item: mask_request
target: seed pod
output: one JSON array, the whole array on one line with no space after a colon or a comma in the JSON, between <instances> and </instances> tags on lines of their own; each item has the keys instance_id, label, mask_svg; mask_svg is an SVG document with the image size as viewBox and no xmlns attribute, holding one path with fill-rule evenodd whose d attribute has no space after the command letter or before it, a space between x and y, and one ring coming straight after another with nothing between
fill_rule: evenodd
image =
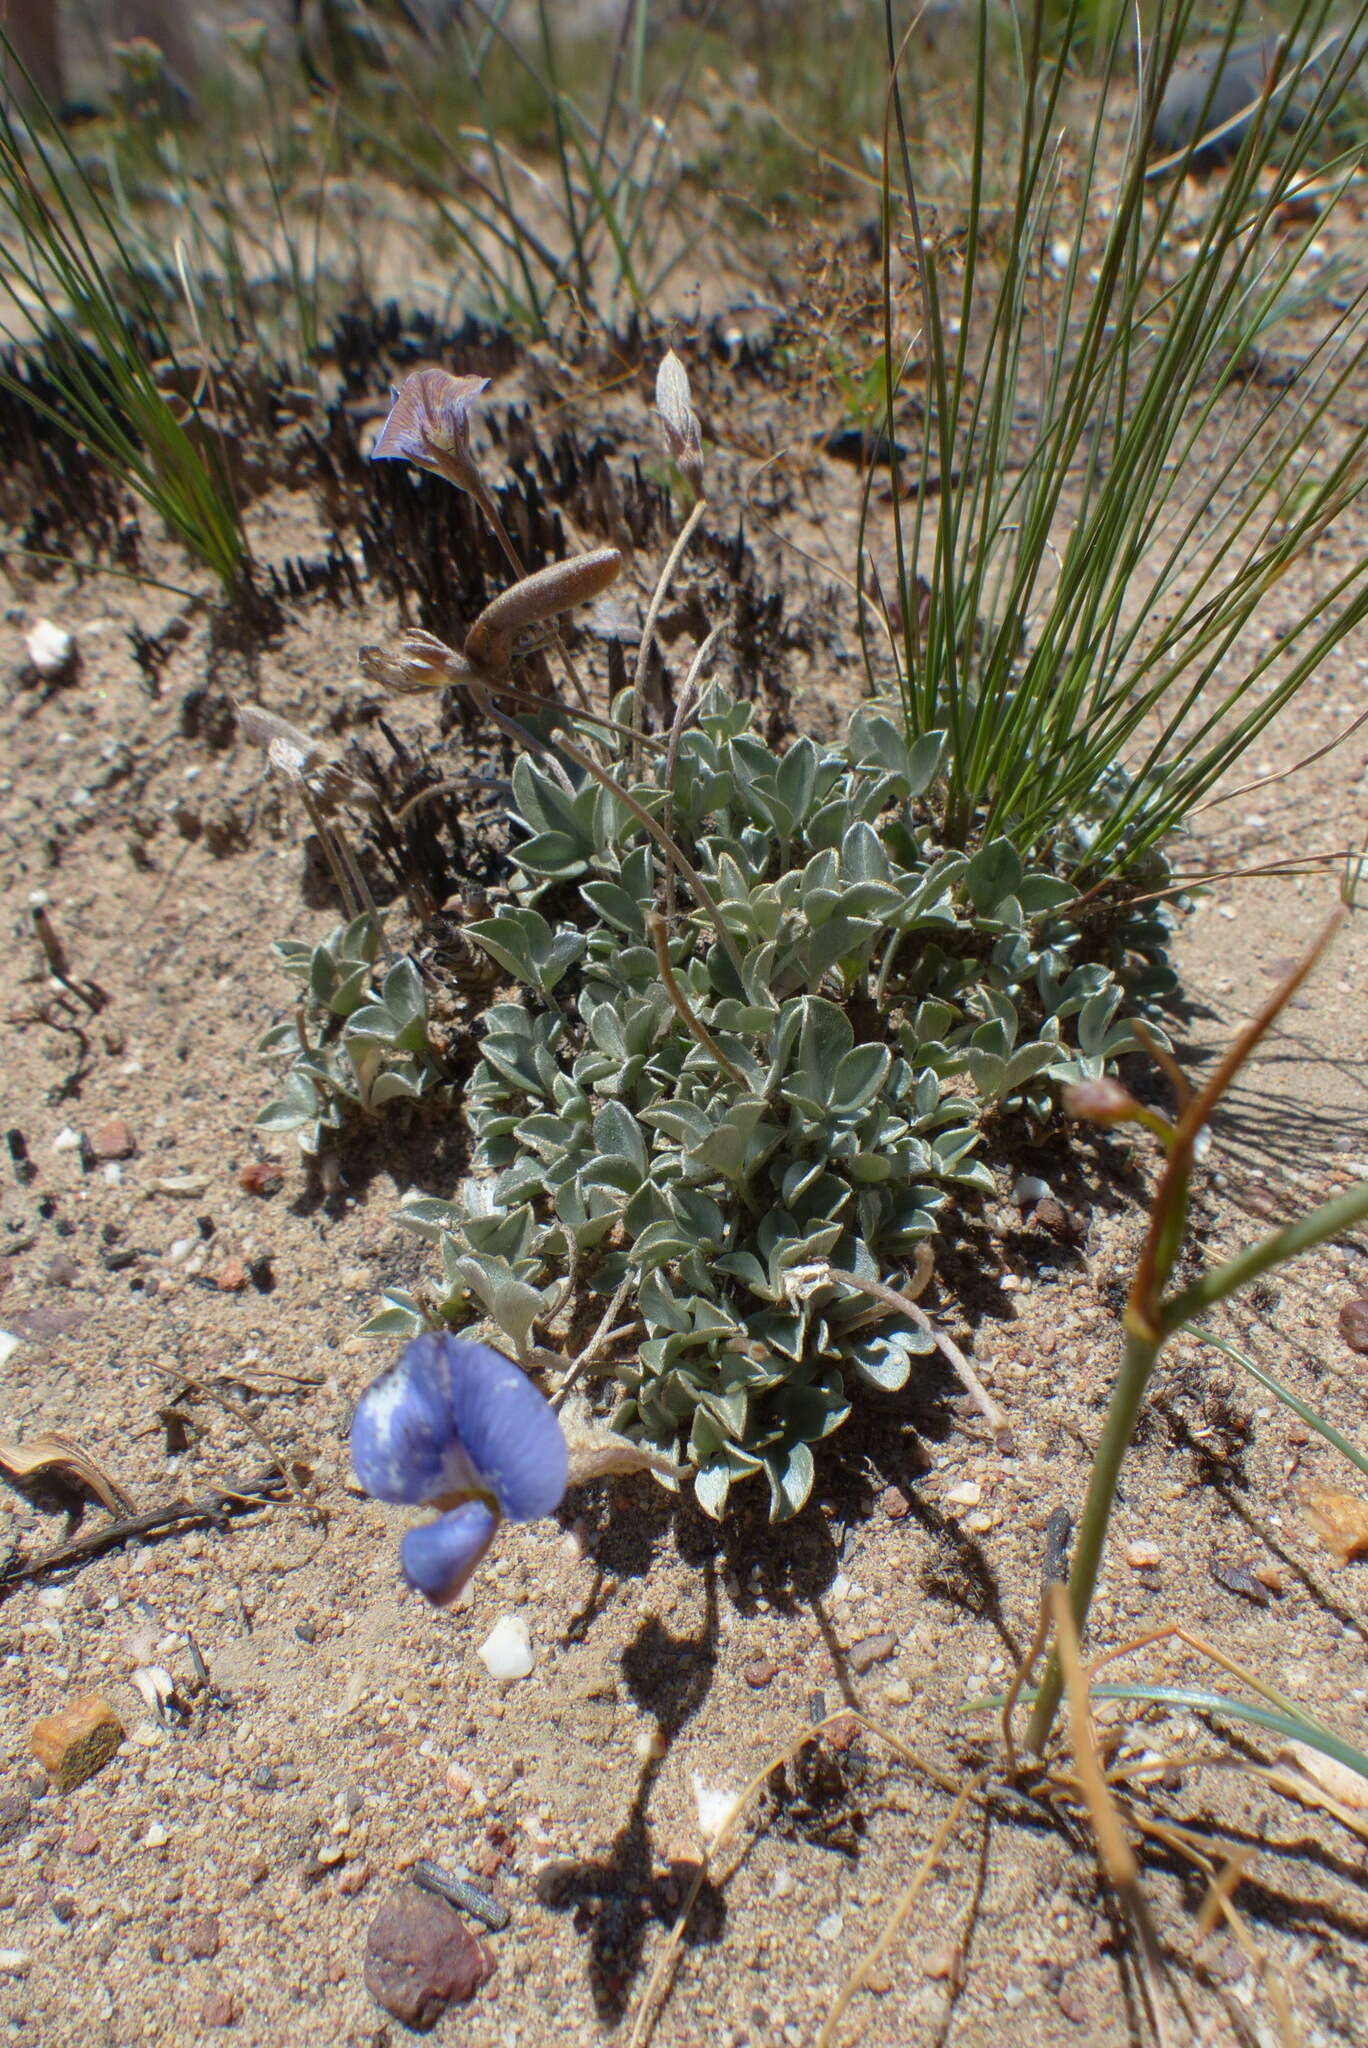
<instances>
[{"instance_id":1,"label":"seed pod","mask_svg":"<svg viewBox=\"0 0 1368 2048\"><path fill-rule=\"evenodd\" d=\"M620 571L623 559L617 549L605 548L587 552L546 567L512 585L489 604L471 626L464 643L464 655L472 665L490 675L504 674L510 662L515 635L525 628L548 621L599 594L613 583Z\"/></svg>"}]
</instances>

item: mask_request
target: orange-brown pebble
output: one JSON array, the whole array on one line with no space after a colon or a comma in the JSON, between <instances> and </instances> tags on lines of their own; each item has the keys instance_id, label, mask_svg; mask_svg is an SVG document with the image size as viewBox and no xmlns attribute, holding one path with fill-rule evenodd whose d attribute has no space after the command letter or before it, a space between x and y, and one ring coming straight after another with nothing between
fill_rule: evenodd
<instances>
[{"instance_id":1,"label":"orange-brown pebble","mask_svg":"<svg viewBox=\"0 0 1368 2048\"><path fill-rule=\"evenodd\" d=\"M38 1719L31 1730L30 1748L60 1793L71 1789L97 1773L122 1744L126 1733L122 1723L102 1695L93 1692L78 1699L59 1713Z\"/></svg>"}]
</instances>

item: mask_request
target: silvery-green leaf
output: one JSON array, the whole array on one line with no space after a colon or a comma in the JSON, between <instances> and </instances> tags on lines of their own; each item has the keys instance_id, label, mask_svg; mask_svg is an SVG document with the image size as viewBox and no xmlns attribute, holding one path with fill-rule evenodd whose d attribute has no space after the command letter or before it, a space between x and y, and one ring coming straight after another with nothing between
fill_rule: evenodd
<instances>
[{"instance_id":1,"label":"silvery-green leaf","mask_svg":"<svg viewBox=\"0 0 1368 2048\"><path fill-rule=\"evenodd\" d=\"M372 1003L360 1006L348 1016L345 1033L348 1044L362 1040L370 1040L382 1044L391 1044L398 1038L399 1024L387 1008L379 1004Z\"/></svg>"},{"instance_id":2,"label":"silvery-green leaf","mask_svg":"<svg viewBox=\"0 0 1368 2048\"><path fill-rule=\"evenodd\" d=\"M849 1115L870 1101L883 1084L890 1070L892 1057L888 1047L880 1045L865 1045L854 1048L839 1061L832 1083L831 1098L833 1111L838 1115Z\"/></svg>"},{"instance_id":3,"label":"silvery-green leaf","mask_svg":"<svg viewBox=\"0 0 1368 2048\"><path fill-rule=\"evenodd\" d=\"M420 1078L397 1067L381 1073L371 1086L369 1098L372 1108L377 1108L389 1101L402 1099L419 1100L424 1092Z\"/></svg>"},{"instance_id":4,"label":"silvery-green leaf","mask_svg":"<svg viewBox=\"0 0 1368 2048\"><path fill-rule=\"evenodd\" d=\"M370 964L364 964L341 976L336 983L328 1000L328 1007L332 1014L344 1018L348 1017L369 998L371 971Z\"/></svg>"},{"instance_id":5,"label":"silvery-green leaf","mask_svg":"<svg viewBox=\"0 0 1368 2048\"><path fill-rule=\"evenodd\" d=\"M811 1450L806 1442L798 1442L783 1450L768 1453L764 1459L764 1467L770 1488L770 1521L786 1520L798 1513L809 1497L815 1474L815 1467Z\"/></svg>"},{"instance_id":6,"label":"silvery-green leaf","mask_svg":"<svg viewBox=\"0 0 1368 2048\"><path fill-rule=\"evenodd\" d=\"M593 1132L594 1142L605 1156L625 1158L634 1169L638 1178L646 1176L648 1161L647 1149L639 1124L627 1108L619 1102L609 1100L594 1119Z\"/></svg>"},{"instance_id":7,"label":"silvery-green leaf","mask_svg":"<svg viewBox=\"0 0 1368 2048\"><path fill-rule=\"evenodd\" d=\"M257 1042L256 1051L261 1054L273 1053L287 1050L293 1052L300 1048L298 1025L292 1020L273 1026Z\"/></svg>"},{"instance_id":8,"label":"silvery-green leaf","mask_svg":"<svg viewBox=\"0 0 1368 2048\"><path fill-rule=\"evenodd\" d=\"M513 857L519 866L531 873L552 880L573 880L587 871L588 857L577 840L570 835L558 830L535 835L513 849Z\"/></svg>"},{"instance_id":9,"label":"silvery-green leaf","mask_svg":"<svg viewBox=\"0 0 1368 2048\"><path fill-rule=\"evenodd\" d=\"M385 1294L386 1306L376 1312L360 1327L358 1334L364 1336L407 1338L421 1334L426 1327L426 1320L411 1297L397 1292Z\"/></svg>"},{"instance_id":10,"label":"silvery-green leaf","mask_svg":"<svg viewBox=\"0 0 1368 2048\"><path fill-rule=\"evenodd\" d=\"M711 1519L720 1521L725 1513L728 1495L734 1474L724 1451L698 1469L694 1479L694 1492L700 1506Z\"/></svg>"}]
</instances>

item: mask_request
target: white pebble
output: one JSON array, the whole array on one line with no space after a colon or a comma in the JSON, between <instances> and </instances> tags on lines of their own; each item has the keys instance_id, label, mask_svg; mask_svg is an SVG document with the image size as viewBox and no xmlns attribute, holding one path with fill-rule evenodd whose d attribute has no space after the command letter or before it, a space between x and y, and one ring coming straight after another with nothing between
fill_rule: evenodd
<instances>
[{"instance_id":1,"label":"white pebble","mask_svg":"<svg viewBox=\"0 0 1368 2048\"><path fill-rule=\"evenodd\" d=\"M692 1782L697 1808L699 1832L705 1844L710 1845L715 1842L732 1815L736 1802L736 1796L728 1790L706 1786L699 1772L693 1771Z\"/></svg>"},{"instance_id":2,"label":"white pebble","mask_svg":"<svg viewBox=\"0 0 1368 2048\"><path fill-rule=\"evenodd\" d=\"M160 1822L153 1822L149 1827L144 1838L144 1846L150 1849L158 1849L166 1846L170 1838L168 1831Z\"/></svg>"},{"instance_id":3,"label":"white pebble","mask_svg":"<svg viewBox=\"0 0 1368 2048\"><path fill-rule=\"evenodd\" d=\"M1040 1203L1050 1197L1052 1193L1050 1185L1038 1176L1023 1175L1018 1178L1013 1187L1011 1199L1021 1209Z\"/></svg>"},{"instance_id":4,"label":"white pebble","mask_svg":"<svg viewBox=\"0 0 1368 2048\"><path fill-rule=\"evenodd\" d=\"M81 1141L79 1133L70 1127L64 1127L53 1140L51 1148L54 1153L65 1153L79 1150Z\"/></svg>"},{"instance_id":5,"label":"white pebble","mask_svg":"<svg viewBox=\"0 0 1368 2048\"><path fill-rule=\"evenodd\" d=\"M31 1959L30 1952L21 1948L0 1949L0 1971L9 1974L21 1974L28 1969Z\"/></svg>"},{"instance_id":6,"label":"white pebble","mask_svg":"<svg viewBox=\"0 0 1368 2048\"><path fill-rule=\"evenodd\" d=\"M528 1623L521 1615L502 1616L476 1653L491 1677L498 1681L510 1681L525 1678L535 1669L535 1659L531 1644Z\"/></svg>"},{"instance_id":7,"label":"white pebble","mask_svg":"<svg viewBox=\"0 0 1368 2048\"><path fill-rule=\"evenodd\" d=\"M0 1367L6 1364L15 1351L21 1346L23 1339L8 1331L0 1330Z\"/></svg>"},{"instance_id":8,"label":"white pebble","mask_svg":"<svg viewBox=\"0 0 1368 2048\"><path fill-rule=\"evenodd\" d=\"M178 1264L185 1260L194 1248L197 1240L192 1238L183 1238L172 1242L168 1254L168 1262L172 1264Z\"/></svg>"},{"instance_id":9,"label":"white pebble","mask_svg":"<svg viewBox=\"0 0 1368 2048\"><path fill-rule=\"evenodd\" d=\"M61 674L72 662L75 652L74 635L44 617L26 635L26 648L29 661L40 676L51 677Z\"/></svg>"},{"instance_id":10,"label":"white pebble","mask_svg":"<svg viewBox=\"0 0 1368 2048\"><path fill-rule=\"evenodd\" d=\"M834 1942L840 1939L843 1932L843 1916L838 1912L832 1912L816 1924L814 1931L818 1938L826 1942Z\"/></svg>"}]
</instances>

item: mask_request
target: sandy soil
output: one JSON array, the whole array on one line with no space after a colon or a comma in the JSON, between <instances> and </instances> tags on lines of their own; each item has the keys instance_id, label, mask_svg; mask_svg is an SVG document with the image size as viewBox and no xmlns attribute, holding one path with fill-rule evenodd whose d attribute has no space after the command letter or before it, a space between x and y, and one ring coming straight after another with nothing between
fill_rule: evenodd
<instances>
[{"instance_id":1,"label":"sandy soil","mask_svg":"<svg viewBox=\"0 0 1368 2048\"><path fill-rule=\"evenodd\" d=\"M252 1047L289 999L267 941L323 933L334 920L302 851L305 827L233 732L224 693L254 695L315 731L381 744L354 655L394 623L394 601L364 579L358 597L286 597L278 631L245 654L217 639L205 605L103 576L28 581L14 558L0 637L4 743L0 817L10 963L3 1123L21 1133L31 1172L4 1161L0 1325L19 1340L4 1364L6 1434L73 1437L143 1511L191 1495L219 1511L48 1574L25 1569L69 1530L56 1499L7 1494L1 1628L0 2015L14 2044L377 2044L403 2036L364 1989L361 1955L373 1915L419 1858L468 1867L511 1909L492 1980L438 2034L507 2048L626 2039L701 1852L698 1790L735 1793L822 1710L858 1703L897 1740L846 1730L790 1767L701 1896L655 2036L660 2043L805 2044L914 1874L962 1779L991 1758L992 1724L967 1703L1002 1686L1035 1627L1047 1518L1078 1503L1120 1347L1118 1309L1141 1234L1146 1148L1012 1125L1001 1134L999 1191L941 1265L933 1299L1010 1415L1016 1449L1004 1457L940 1379L863 1408L830 1448L809 1510L778 1531L750 1511L719 1530L643 1478L581 1490L553 1524L510 1532L458 1611L436 1616L397 1582L398 1516L356 1495L346 1459L350 1410L386 1353L354 1333L384 1285L412 1283L428 1255L394 1220L404 1190L448 1188L460 1139L442 1129L350 1148L327 1179L251 1129L272 1082ZM1323 1713L1356 1742L1368 1739L1368 1565L1335 1566L1304 1515L1307 1483L1346 1484L1341 1461L1223 1360L1176 1345L1135 1452L1093 1621L1096 1647L1180 1623ZM962 1816L910 1918L850 2013L868 2043L1127 2042L1142 2036L1137 1949L1103 1890L1080 1817L1007 1799ZM1368 1171L1363 1000L1368 944L1357 918L1230 1098L1196 1196L1195 1245L1211 1258ZM1247 1775L1193 1765L1151 1793L1145 1813L1251 1855L1237 1900L1309 2046L1364 2040L1368 1985L1363 1843ZM1220 884L1182 923L1183 1056L1199 1066L1262 1001L1335 899L1333 879ZM1223 1321L1301 1396L1362 1441L1366 1367L1338 1335L1338 1307L1368 1289L1368 1239L1350 1238L1278 1277ZM1145 1887L1193 2040L1275 2040L1261 1971L1228 1932L1196 1939L1201 1883L1156 1841ZM1193 862L1297 853L1361 833L1364 748L1358 740L1301 775L1202 819ZM838 593L753 530L759 584L784 589L786 625L767 642L798 727L830 722L860 685ZM766 366L698 382L717 456L716 534L733 531L756 454L814 424ZM32 1722L98 1688L129 1729L116 1758L77 1791L56 1795L27 1752ZM1351 642L1258 756L1286 765L1361 707L1368 659ZM252 544L266 565L326 553L315 496L277 480L252 513ZM797 538L850 521L851 472L824 463L762 501ZM1275 1752L1177 1713L1133 1725L1132 1750L1209 1757ZM647 372L578 423L601 428L620 479L649 444ZM498 1617L524 1614L537 1652L533 1676L501 1690L474 1655ZM79 677L50 688L25 671L25 633L44 615L78 634ZM36 891L99 1011L62 999L32 936ZM1072 1220L1055 1236L1010 1200L1022 1169L1048 1179ZM1205 1684L1217 1676L1170 1646L1128 1667ZM160 1717L131 1682L145 1666L169 1671L182 1706ZM143 566L194 591L200 579L149 533ZM494 392L558 410L534 374L512 366ZM400 732L439 734L423 703L382 707ZM488 750L454 733L443 761L488 768ZM681 604L672 662L688 659L691 613ZM588 633L584 659L601 679L606 643ZM694 584L725 584L720 550ZM583 503L573 530L600 537Z\"/></svg>"}]
</instances>

